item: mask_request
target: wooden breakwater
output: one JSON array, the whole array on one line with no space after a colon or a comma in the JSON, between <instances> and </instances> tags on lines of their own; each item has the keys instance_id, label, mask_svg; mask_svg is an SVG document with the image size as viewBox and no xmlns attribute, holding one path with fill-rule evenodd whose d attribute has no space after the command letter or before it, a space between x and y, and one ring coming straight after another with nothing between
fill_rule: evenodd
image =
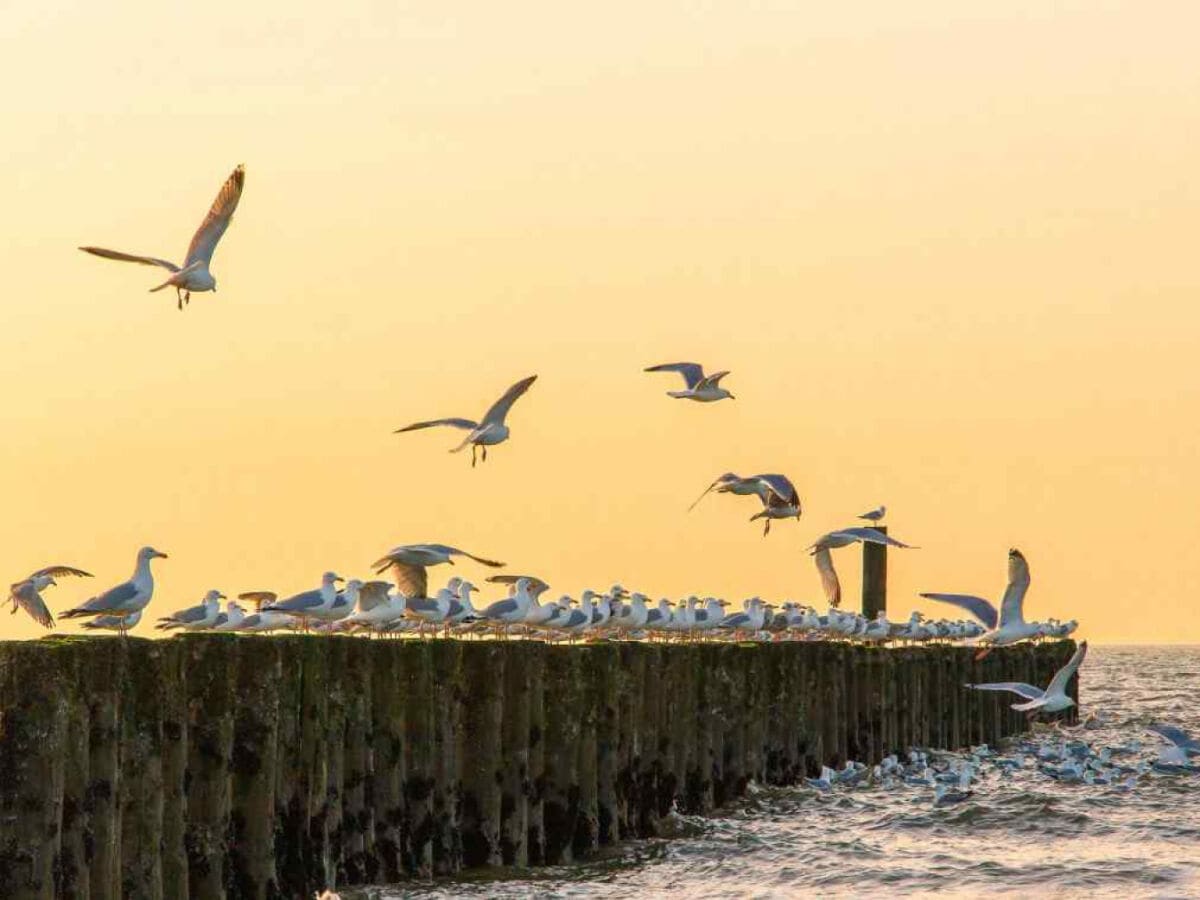
<instances>
[{"instance_id":1,"label":"wooden breakwater","mask_svg":"<svg viewBox=\"0 0 1200 900\"><path fill-rule=\"evenodd\" d=\"M999 649L979 663L965 647L884 649L834 643L692 644L607 643L570 647L533 642L382 640L337 637L194 635L164 641L76 638L0 643L0 883L5 898L300 898L323 886L402 881L482 865L534 865L568 862L624 838L652 836L674 803L685 812L706 812L739 795L749 780L783 785L849 758L869 762L912 746L950 748L997 741L1026 727L1002 696L963 690L966 681L1013 680L1044 684L1075 650L1073 641Z\"/></svg>"}]
</instances>

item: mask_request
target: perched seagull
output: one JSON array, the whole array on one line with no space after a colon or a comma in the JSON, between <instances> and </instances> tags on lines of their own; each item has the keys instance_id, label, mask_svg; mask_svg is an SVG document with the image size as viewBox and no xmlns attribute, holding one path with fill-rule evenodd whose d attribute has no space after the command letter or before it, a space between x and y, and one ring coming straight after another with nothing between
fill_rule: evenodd
<instances>
[{"instance_id":1,"label":"perched seagull","mask_svg":"<svg viewBox=\"0 0 1200 900\"><path fill-rule=\"evenodd\" d=\"M261 632L269 632L281 629L292 628L297 624L298 620L289 614L261 609L256 612L245 616L241 621L236 630L240 632L254 633Z\"/></svg>"},{"instance_id":2,"label":"perched seagull","mask_svg":"<svg viewBox=\"0 0 1200 900\"><path fill-rule=\"evenodd\" d=\"M285 613L295 616L307 624L310 619L315 618L326 620L338 619L343 616L332 612L338 597L336 583L345 580L334 572L328 571L323 574L320 588L299 593L281 601L276 601L263 606L260 611Z\"/></svg>"},{"instance_id":3,"label":"perched seagull","mask_svg":"<svg viewBox=\"0 0 1200 900\"><path fill-rule=\"evenodd\" d=\"M754 480L759 486L758 494L763 505L763 510L751 517L750 521L765 519L763 536L769 533L771 520L794 517L799 519L802 511L800 500L795 487L787 477L779 474L754 475Z\"/></svg>"},{"instance_id":4,"label":"perched seagull","mask_svg":"<svg viewBox=\"0 0 1200 900\"><path fill-rule=\"evenodd\" d=\"M719 382L730 373L727 369L705 377L701 364L688 362L661 364L648 367L643 371L650 372L676 372L682 375L687 389L680 391L668 391L666 395L679 399L687 399L699 402L715 402L726 398L735 399L729 391L720 387Z\"/></svg>"},{"instance_id":5,"label":"perched seagull","mask_svg":"<svg viewBox=\"0 0 1200 900\"><path fill-rule=\"evenodd\" d=\"M57 585L56 578L65 576L92 577L91 573L76 568L65 566L50 566L35 571L26 578L11 585L9 599L13 605L11 611L14 615L18 608L24 609L35 621L47 628L53 627L54 620L41 595L41 591L50 586Z\"/></svg>"},{"instance_id":6,"label":"perched seagull","mask_svg":"<svg viewBox=\"0 0 1200 900\"><path fill-rule=\"evenodd\" d=\"M1074 700L1065 693L1068 683L1080 666L1087 652L1087 641L1082 641L1068 662L1055 673L1045 691L1026 683L999 683L969 684L965 686L975 690L1012 692L1028 701L1012 705L1012 709L1027 713L1031 719L1041 712L1053 713L1062 711L1076 705Z\"/></svg>"},{"instance_id":7,"label":"perched seagull","mask_svg":"<svg viewBox=\"0 0 1200 900\"><path fill-rule=\"evenodd\" d=\"M822 548L835 549L858 542L882 544L899 548L910 549L919 549L912 545L909 545L893 538L873 528L865 527L851 527L827 533L819 538L809 549L813 550Z\"/></svg>"},{"instance_id":8,"label":"perched seagull","mask_svg":"<svg viewBox=\"0 0 1200 900\"><path fill-rule=\"evenodd\" d=\"M71 618L90 617L104 614L125 615L141 611L153 597L154 583L150 567L150 561L155 558L167 558L167 555L147 546L138 551L135 569L131 579L108 590L90 599L83 604L62 613L61 618Z\"/></svg>"},{"instance_id":9,"label":"perched seagull","mask_svg":"<svg viewBox=\"0 0 1200 900\"><path fill-rule=\"evenodd\" d=\"M821 579L822 585L827 601L831 607L839 607L841 599L840 581L834 568L830 551L828 547L821 547L812 552L816 567Z\"/></svg>"},{"instance_id":10,"label":"perched seagull","mask_svg":"<svg viewBox=\"0 0 1200 900\"><path fill-rule=\"evenodd\" d=\"M111 630L119 632L123 635L138 624L142 616L142 611L138 610L126 616L108 615L100 615L89 621L82 623L83 628L93 630Z\"/></svg>"},{"instance_id":11,"label":"perched seagull","mask_svg":"<svg viewBox=\"0 0 1200 900\"><path fill-rule=\"evenodd\" d=\"M203 222L192 238L182 267L161 258L135 255L91 246L79 247L84 251L104 258L162 267L172 273L170 278L150 290L156 292L169 286L176 288L178 309L182 310L184 304L189 301L191 292L216 291L216 281L209 270L213 254L219 241L225 232L240 199L245 179L244 166L238 165L223 185Z\"/></svg>"},{"instance_id":12,"label":"perched seagull","mask_svg":"<svg viewBox=\"0 0 1200 900\"><path fill-rule=\"evenodd\" d=\"M371 581L362 584L358 589L356 610L340 621L343 626L363 625L377 627L397 620L403 617L406 605L404 594L390 595L391 583L384 581Z\"/></svg>"},{"instance_id":13,"label":"perched seagull","mask_svg":"<svg viewBox=\"0 0 1200 900\"><path fill-rule=\"evenodd\" d=\"M181 628L191 631L197 631L206 629L214 625L220 612L220 600L226 596L216 589L207 592L200 604L180 610L159 619L156 628L160 630L169 630L177 628Z\"/></svg>"},{"instance_id":14,"label":"perched seagull","mask_svg":"<svg viewBox=\"0 0 1200 900\"><path fill-rule=\"evenodd\" d=\"M1008 583L1003 597L999 614L991 602L978 596L940 593L920 593L922 597L953 604L967 611L982 623L989 631L980 638L981 642L993 645L1007 644L1038 635L1041 629L1039 623L1026 623L1023 614L1023 602L1030 583L1029 567L1023 555L1016 548L1009 550ZM977 654L977 659L983 658L991 649L986 647Z\"/></svg>"},{"instance_id":15,"label":"perched seagull","mask_svg":"<svg viewBox=\"0 0 1200 900\"><path fill-rule=\"evenodd\" d=\"M858 518L869 521L873 523L877 523L881 521L886 514L886 506L880 504L880 506L865 513L858 516Z\"/></svg>"},{"instance_id":16,"label":"perched seagull","mask_svg":"<svg viewBox=\"0 0 1200 900\"><path fill-rule=\"evenodd\" d=\"M246 617L243 608L235 601L228 601L225 611L218 614L212 628L212 631L223 632L240 630Z\"/></svg>"},{"instance_id":17,"label":"perched seagull","mask_svg":"<svg viewBox=\"0 0 1200 900\"><path fill-rule=\"evenodd\" d=\"M490 583L505 584L509 586L509 597L515 596L516 586L521 579L525 579L527 583L527 591L530 601L524 620L524 624L532 626L541 626L557 616L558 608L555 604L542 605L539 597L549 589L549 585L541 579L534 576L505 574L490 575L486 580Z\"/></svg>"},{"instance_id":18,"label":"perched seagull","mask_svg":"<svg viewBox=\"0 0 1200 900\"><path fill-rule=\"evenodd\" d=\"M495 568L504 567L504 563L479 557L457 548L439 544L414 544L395 547L372 565L378 575L390 569L398 590L410 600L427 596L428 582L427 567L447 563L453 564L453 557L462 556L489 567Z\"/></svg>"},{"instance_id":19,"label":"perched seagull","mask_svg":"<svg viewBox=\"0 0 1200 900\"><path fill-rule=\"evenodd\" d=\"M503 625L506 633L508 626L523 622L529 610L531 601L529 593L529 579L525 577L520 577L515 584L515 591L511 596L492 603L481 611L481 615L487 620Z\"/></svg>"},{"instance_id":20,"label":"perched seagull","mask_svg":"<svg viewBox=\"0 0 1200 900\"><path fill-rule=\"evenodd\" d=\"M476 463L476 450L482 446L482 461L487 462L487 447L501 443L509 437L510 429L505 423L505 418L516 400L522 396L537 379L537 375L533 375L516 382L486 412L480 422L462 418L447 418L418 422L396 430L396 434L436 426L448 426L466 430L468 434L459 445L449 452L456 453L470 445L472 449L472 468Z\"/></svg>"}]
</instances>

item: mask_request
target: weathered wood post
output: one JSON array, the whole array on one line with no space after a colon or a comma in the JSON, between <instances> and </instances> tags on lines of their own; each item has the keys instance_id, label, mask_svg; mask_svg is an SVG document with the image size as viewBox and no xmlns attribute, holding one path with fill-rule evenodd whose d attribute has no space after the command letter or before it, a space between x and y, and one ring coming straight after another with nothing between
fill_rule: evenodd
<instances>
[{"instance_id":1,"label":"weathered wood post","mask_svg":"<svg viewBox=\"0 0 1200 900\"><path fill-rule=\"evenodd\" d=\"M886 612L887 574L887 545L863 541L862 614L868 618L874 618L881 612ZM886 526L874 525L874 529L886 535L887 531Z\"/></svg>"}]
</instances>

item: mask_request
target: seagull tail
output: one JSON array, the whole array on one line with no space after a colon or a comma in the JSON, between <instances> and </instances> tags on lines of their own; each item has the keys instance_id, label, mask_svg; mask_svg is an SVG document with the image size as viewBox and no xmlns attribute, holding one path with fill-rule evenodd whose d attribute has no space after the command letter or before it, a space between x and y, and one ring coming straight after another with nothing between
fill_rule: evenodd
<instances>
[{"instance_id":1,"label":"seagull tail","mask_svg":"<svg viewBox=\"0 0 1200 900\"><path fill-rule=\"evenodd\" d=\"M185 280L188 275L204 265L203 261L196 261L174 273L166 280L160 284L150 289L149 292L157 292L171 286L178 286Z\"/></svg>"},{"instance_id":2,"label":"seagull tail","mask_svg":"<svg viewBox=\"0 0 1200 900\"><path fill-rule=\"evenodd\" d=\"M449 451L451 453L457 453L462 451L466 448L471 445L474 432L472 431L460 444Z\"/></svg>"}]
</instances>

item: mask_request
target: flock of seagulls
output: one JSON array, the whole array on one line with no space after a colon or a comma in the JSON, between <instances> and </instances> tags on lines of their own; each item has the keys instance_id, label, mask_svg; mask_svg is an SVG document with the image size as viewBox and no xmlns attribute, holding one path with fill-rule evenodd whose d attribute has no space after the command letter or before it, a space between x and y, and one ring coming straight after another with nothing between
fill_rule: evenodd
<instances>
[{"instance_id":1,"label":"flock of seagulls","mask_svg":"<svg viewBox=\"0 0 1200 900\"><path fill-rule=\"evenodd\" d=\"M1028 563L1017 549L1009 551L1008 582L999 610L986 598L954 593L925 593L920 596L962 609L970 619L930 621L916 611L906 621L890 622L883 613L873 619L841 609L841 585L832 559L835 550L860 543L876 543L903 550L917 549L881 530L887 508L882 505L857 516L862 524L827 533L808 546L829 608L823 615L810 605L788 600L775 603L751 596L736 610L723 598L693 596L653 601L645 594L614 585L606 591L585 590L578 597L543 598L550 586L535 576L492 575L487 582L506 587L507 594L487 604L476 598L479 587L463 577L453 577L440 589L430 590L428 569L464 559L493 570L504 564L443 544L412 544L396 547L374 563L376 578L343 580L336 572L325 572L317 587L284 598L271 591L249 591L232 600L211 589L200 602L158 618L155 627L164 632L193 631L268 632L291 629L388 635L442 633L538 636L548 640L635 638L693 640L727 636L742 640L845 640L883 643L963 640L981 644L981 655L992 646L1071 634L1077 623L1026 621L1022 606L1030 583ZM150 290L175 287L180 311L194 292L216 291L217 282L211 271L213 256L239 204L245 185L245 168L239 164L227 178L188 247L182 263L91 246L79 248L97 257L165 268L170 276ZM167 556L152 547L143 547L131 578L61 613L63 619L88 619L84 627L125 633L138 624L155 591L151 561ZM446 426L466 433L451 453L471 448L472 466L487 460L488 450L510 438L509 413L539 377L533 374L514 383L477 419L454 417L419 420L396 430L396 434ZM715 479L687 509L692 510L710 493L756 497L760 507L749 521L762 520L765 537L774 521L801 517L803 507L795 484L783 473L744 475L727 472ZM672 398L707 404L735 398L722 384L731 371L706 372L699 362L669 362L645 367L648 373L671 373L682 377L683 388L666 392ZM61 577L91 577L87 571L67 566L48 566L11 585L12 612L22 609L43 626L52 627L54 621L41 594ZM1064 709L1067 675L1045 689L1010 683L973 686L979 690L1012 690L1023 699L1022 708L1052 712ZM1087 648L1085 643L1072 661L1077 669Z\"/></svg>"}]
</instances>

